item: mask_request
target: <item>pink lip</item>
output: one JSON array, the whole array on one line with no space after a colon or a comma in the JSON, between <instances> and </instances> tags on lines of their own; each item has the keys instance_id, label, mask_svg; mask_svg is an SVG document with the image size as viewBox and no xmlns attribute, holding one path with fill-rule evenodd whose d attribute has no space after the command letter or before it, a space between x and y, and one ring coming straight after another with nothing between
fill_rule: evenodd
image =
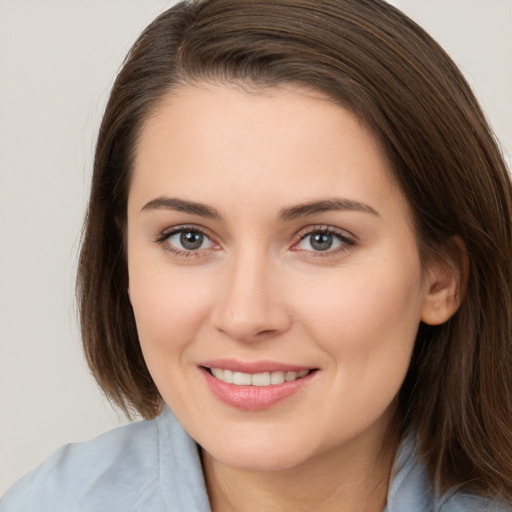
<instances>
[{"instance_id":1,"label":"pink lip","mask_svg":"<svg viewBox=\"0 0 512 512\"><path fill-rule=\"evenodd\" d=\"M312 372L302 378L292 381L270 386L242 386L226 383L216 378L205 368L199 368L211 392L221 401L235 408L247 411L258 411L267 409L284 399L296 393L305 386L307 386L315 376L317 372ZM211 361L202 365L212 368L219 368L248 373L262 373L268 371L299 371L309 368L281 364L275 367L274 363L264 362L242 364L238 362L231 361L232 364L227 364L227 360Z\"/></svg>"}]
</instances>

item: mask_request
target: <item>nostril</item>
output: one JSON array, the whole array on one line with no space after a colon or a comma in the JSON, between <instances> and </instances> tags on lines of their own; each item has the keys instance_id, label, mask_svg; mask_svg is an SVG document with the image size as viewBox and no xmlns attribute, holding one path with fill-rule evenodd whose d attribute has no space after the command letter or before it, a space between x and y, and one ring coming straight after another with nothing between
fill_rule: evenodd
<instances>
[{"instance_id":1,"label":"nostril","mask_svg":"<svg viewBox=\"0 0 512 512\"><path fill-rule=\"evenodd\" d=\"M273 330L262 330L256 334L256 336L263 337L267 337L272 335L277 331Z\"/></svg>"}]
</instances>

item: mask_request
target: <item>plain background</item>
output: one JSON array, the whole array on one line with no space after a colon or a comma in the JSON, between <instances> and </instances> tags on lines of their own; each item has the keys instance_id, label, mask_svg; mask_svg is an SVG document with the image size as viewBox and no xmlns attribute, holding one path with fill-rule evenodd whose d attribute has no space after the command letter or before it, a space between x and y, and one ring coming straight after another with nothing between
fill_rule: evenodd
<instances>
[{"instance_id":1,"label":"plain background","mask_svg":"<svg viewBox=\"0 0 512 512\"><path fill-rule=\"evenodd\" d=\"M0 0L0 494L13 482L64 443L88 439L125 421L121 414L113 410L90 377L82 356L77 327L73 285L80 230L87 198L95 136L111 84L126 52L142 29L159 13L175 2L154 0ZM461 67L482 103L509 160L512 146L512 0L394 0L395 4L423 26L438 40Z\"/></svg>"}]
</instances>

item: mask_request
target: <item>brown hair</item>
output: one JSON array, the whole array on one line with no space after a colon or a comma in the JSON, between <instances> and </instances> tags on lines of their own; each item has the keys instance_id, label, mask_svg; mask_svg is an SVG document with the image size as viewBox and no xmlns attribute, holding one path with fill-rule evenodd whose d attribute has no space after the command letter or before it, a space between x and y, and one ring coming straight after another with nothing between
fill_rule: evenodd
<instances>
[{"instance_id":1,"label":"brown hair","mask_svg":"<svg viewBox=\"0 0 512 512\"><path fill-rule=\"evenodd\" d=\"M448 56L422 29L396 9L380 0L202 0L182 2L162 14L145 30L131 50L114 85L102 123L97 144L91 194L85 226L77 280L84 348L91 371L107 395L127 413L134 409L148 419L160 412L163 401L145 365L127 292L128 279L123 237L131 166L140 126L162 98L178 86L203 81L240 83L254 88L293 83L315 88L360 116L382 143L398 181L413 210L417 238L424 263L455 257L450 245L456 235L464 241L469 259L469 279L459 311L442 326L420 325L413 358L399 397L399 411L404 427L414 425L432 478L443 486L456 483L470 484L476 491L512 499L512 190L506 166L483 114L464 78Z\"/></svg>"}]
</instances>

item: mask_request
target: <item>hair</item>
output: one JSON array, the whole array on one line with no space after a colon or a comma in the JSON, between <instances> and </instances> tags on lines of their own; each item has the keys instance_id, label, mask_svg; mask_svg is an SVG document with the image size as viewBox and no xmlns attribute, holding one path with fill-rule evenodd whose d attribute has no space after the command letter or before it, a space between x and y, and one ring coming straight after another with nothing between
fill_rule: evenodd
<instances>
[{"instance_id":1,"label":"hair","mask_svg":"<svg viewBox=\"0 0 512 512\"><path fill-rule=\"evenodd\" d=\"M403 428L414 427L432 480L441 485L464 484L478 493L512 499L512 188L505 161L478 103L457 67L434 40L401 12L381 0L195 0L178 3L150 24L132 47L115 82L100 129L95 156L91 195L85 222L77 279L77 293L85 354L92 373L107 396L129 415L134 409L145 418L154 418L164 405L143 358L128 294L128 274L124 240L127 202L133 159L142 124L165 97L178 87L205 82L240 85L255 90L295 83L321 92L359 117L382 144L396 179L410 205L423 264L458 263L455 237L462 241L467 251L469 276L457 313L441 326L420 325L410 368L399 394L398 414Z\"/></svg>"}]
</instances>

